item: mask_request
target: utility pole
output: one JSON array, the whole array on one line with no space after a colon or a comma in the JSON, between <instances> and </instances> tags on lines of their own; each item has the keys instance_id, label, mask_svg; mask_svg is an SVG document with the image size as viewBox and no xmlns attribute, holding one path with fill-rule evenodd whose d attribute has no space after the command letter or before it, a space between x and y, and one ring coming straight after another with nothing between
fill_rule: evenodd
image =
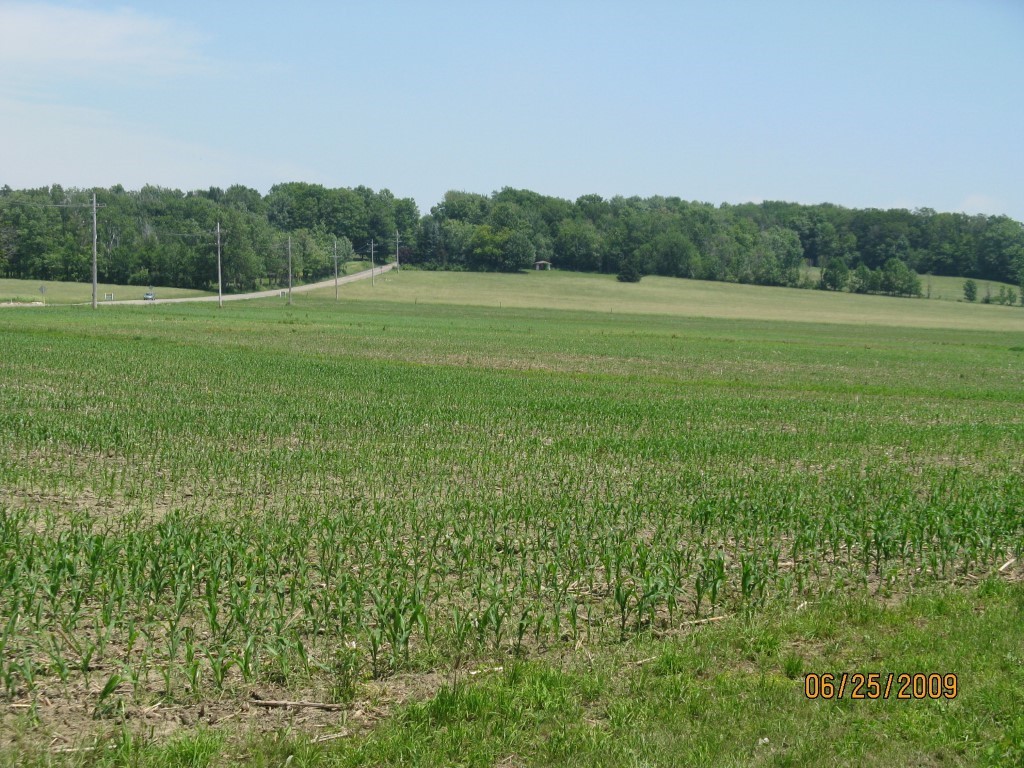
<instances>
[{"instance_id":1,"label":"utility pole","mask_svg":"<svg viewBox=\"0 0 1024 768\"><path fill-rule=\"evenodd\" d=\"M374 279L375 274L374 253L374 241L371 237L371 244L370 242L371 250L371 286L375 286Z\"/></svg>"},{"instance_id":2,"label":"utility pole","mask_svg":"<svg viewBox=\"0 0 1024 768\"><path fill-rule=\"evenodd\" d=\"M400 241L399 232L396 228L396 269L400 271L400 266L399 245Z\"/></svg>"},{"instance_id":3,"label":"utility pole","mask_svg":"<svg viewBox=\"0 0 1024 768\"><path fill-rule=\"evenodd\" d=\"M217 242L217 260L218 282L218 307L222 308L223 304L222 281L221 250L221 234L220 223L218 220L216 232Z\"/></svg>"},{"instance_id":4,"label":"utility pole","mask_svg":"<svg viewBox=\"0 0 1024 768\"><path fill-rule=\"evenodd\" d=\"M288 305L292 306L292 262L291 239L290 234L288 237Z\"/></svg>"},{"instance_id":5,"label":"utility pole","mask_svg":"<svg viewBox=\"0 0 1024 768\"><path fill-rule=\"evenodd\" d=\"M337 302L339 298L339 285L338 262L337 238L335 234L334 239L334 255L335 277L335 298Z\"/></svg>"},{"instance_id":6,"label":"utility pole","mask_svg":"<svg viewBox=\"0 0 1024 768\"><path fill-rule=\"evenodd\" d=\"M59 204L30 204L37 207L48 208L92 208L92 280L92 306L94 310L98 307L98 269L97 265L98 255L98 242L97 209L106 205L98 205L95 191L93 191L91 203L72 203L68 200Z\"/></svg>"},{"instance_id":7,"label":"utility pole","mask_svg":"<svg viewBox=\"0 0 1024 768\"><path fill-rule=\"evenodd\" d=\"M93 247L92 270L92 308L97 309L98 278L97 263L98 238L97 225L97 206L96 195L94 191L92 200L93 224Z\"/></svg>"}]
</instances>

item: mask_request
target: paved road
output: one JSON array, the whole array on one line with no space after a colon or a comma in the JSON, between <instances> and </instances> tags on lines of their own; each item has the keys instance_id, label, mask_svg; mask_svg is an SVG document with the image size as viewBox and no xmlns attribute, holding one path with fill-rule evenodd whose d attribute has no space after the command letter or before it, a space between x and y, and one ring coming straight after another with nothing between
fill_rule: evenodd
<instances>
[{"instance_id":1,"label":"paved road","mask_svg":"<svg viewBox=\"0 0 1024 768\"><path fill-rule=\"evenodd\" d=\"M218 302L218 296L209 296L162 299L158 298L152 301L136 300L100 301L100 305L139 305L162 304L193 302ZM344 284L365 279L388 272L394 268L394 264L389 264L338 278L338 284ZM283 291L287 293L287 289L275 289L271 290L239 294L226 294L222 297L225 302L242 300L279 297ZM291 293L302 293L324 288L334 287L335 282L334 277L330 279L316 283L293 287Z\"/></svg>"}]
</instances>

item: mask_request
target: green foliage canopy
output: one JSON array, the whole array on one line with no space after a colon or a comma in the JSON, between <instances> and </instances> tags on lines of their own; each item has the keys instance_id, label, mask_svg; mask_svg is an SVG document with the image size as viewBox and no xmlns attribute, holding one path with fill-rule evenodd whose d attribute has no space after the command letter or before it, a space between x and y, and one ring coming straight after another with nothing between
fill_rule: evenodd
<instances>
[{"instance_id":1,"label":"green foliage canopy","mask_svg":"<svg viewBox=\"0 0 1024 768\"><path fill-rule=\"evenodd\" d=\"M150 186L131 192L119 186L99 191L99 278L108 282L210 288L216 283L215 228L221 222L225 282L231 291L286 279L286 238L292 235L294 272L301 281L333 274L333 242L338 237L365 253L372 239L383 253L393 253L397 233L403 263L438 269L513 271L529 268L536 259L550 260L555 268L618 274L628 261L644 274L784 286L808 285L805 265L821 268L821 288L911 296L921 293L915 272L1015 284L1024 284L1024 225L1010 218L916 210L849 209L829 204L809 205L781 202L719 206L672 197L581 196L575 202L508 187L489 195L452 190L422 217L414 201L364 187L332 188L300 181L272 186L267 195L241 185L189 192ZM0 189L0 277L85 281L91 272L91 191L54 186L27 190Z\"/></svg>"}]
</instances>

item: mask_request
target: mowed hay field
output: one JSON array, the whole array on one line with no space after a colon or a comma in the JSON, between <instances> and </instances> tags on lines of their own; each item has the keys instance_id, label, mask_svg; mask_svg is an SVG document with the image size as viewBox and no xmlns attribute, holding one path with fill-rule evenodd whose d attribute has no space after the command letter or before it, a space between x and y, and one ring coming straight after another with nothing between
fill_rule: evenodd
<instances>
[{"instance_id":1,"label":"mowed hay field","mask_svg":"<svg viewBox=\"0 0 1024 768\"><path fill-rule=\"evenodd\" d=\"M0 278L0 306L5 307L9 304L78 304L91 303L92 291L91 283L55 281L40 281ZM148 286L99 283L97 296L100 303L105 303L107 294L113 294L113 301L141 300L150 289ZM154 286L153 291L157 299L171 299L216 296L216 292L194 289ZM346 275L370 269L370 260L353 260L339 264L339 274ZM256 290L266 290L265 286L256 286Z\"/></svg>"},{"instance_id":2,"label":"mowed hay field","mask_svg":"<svg viewBox=\"0 0 1024 768\"><path fill-rule=\"evenodd\" d=\"M0 304L17 303L73 304L78 303L91 303L92 295L92 284L56 281L40 281L5 279L0 279ZM99 283L97 296L98 302L104 302L106 294L113 294L114 300L141 299L149 290L149 286L128 286ZM154 292L158 298L177 298L207 296L212 295L205 291L189 289L162 287L154 287Z\"/></svg>"},{"instance_id":3,"label":"mowed hay field","mask_svg":"<svg viewBox=\"0 0 1024 768\"><path fill-rule=\"evenodd\" d=\"M1024 537L1024 311L943 303L944 319L928 302L650 280L634 285L575 275L460 275L405 272L322 295L235 304L12 310L0 315L0 738L0 759L12 765L365 765L1012 764L1024 758L1024 644L1020 631ZM878 701L805 696L808 675L845 672L923 675L920 693Z\"/></svg>"},{"instance_id":4,"label":"mowed hay field","mask_svg":"<svg viewBox=\"0 0 1024 768\"><path fill-rule=\"evenodd\" d=\"M831 324L1017 331L1024 332L1024 307L987 305L786 288L777 288L648 276L637 284L620 284L613 276L549 271L532 271L519 274L428 272L408 270L389 273L373 287L366 283L350 286L347 297L418 304L433 303L502 308L583 310L588 312L761 320L800 321ZM333 298L333 289L326 289L313 294Z\"/></svg>"},{"instance_id":5,"label":"mowed hay field","mask_svg":"<svg viewBox=\"0 0 1024 768\"><path fill-rule=\"evenodd\" d=\"M960 277L919 274L922 298L945 301L964 302L964 283L970 278ZM1020 286L994 281L975 279L977 290L977 302L980 303L987 292L993 299L997 296L1000 289L1013 291L1017 297L1016 305L1020 306ZM820 280L821 270L816 267L804 267L801 273L816 282Z\"/></svg>"}]
</instances>

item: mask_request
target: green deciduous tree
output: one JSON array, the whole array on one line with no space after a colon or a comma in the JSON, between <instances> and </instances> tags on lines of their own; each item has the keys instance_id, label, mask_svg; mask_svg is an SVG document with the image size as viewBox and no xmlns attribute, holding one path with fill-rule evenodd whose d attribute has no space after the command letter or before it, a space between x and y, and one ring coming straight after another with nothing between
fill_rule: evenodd
<instances>
[{"instance_id":1,"label":"green deciduous tree","mask_svg":"<svg viewBox=\"0 0 1024 768\"><path fill-rule=\"evenodd\" d=\"M821 277L821 281L822 287L828 290L841 291L845 289L850 279L850 270L844 259L838 257L834 257L829 260L822 272Z\"/></svg>"},{"instance_id":2,"label":"green deciduous tree","mask_svg":"<svg viewBox=\"0 0 1024 768\"><path fill-rule=\"evenodd\" d=\"M639 259L635 256L630 256L621 260L621 265L616 279L621 282L632 283L640 282L643 275Z\"/></svg>"},{"instance_id":3,"label":"green deciduous tree","mask_svg":"<svg viewBox=\"0 0 1024 768\"><path fill-rule=\"evenodd\" d=\"M861 263L853 271L849 277L848 286L851 292L862 294L866 293L870 290L871 280L871 271L865 264Z\"/></svg>"},{"instance_id":4,"label":"green deciduous tree","mask_svg":"<svg viewBox=\"0 0 1024 768\"><path fill-rule=\"evenodd\" d=\"M880 288L882 292L898 296L920 296L920 281L918 277L904 262L897 258L890 258L885 263L882 269L881 284Z\"/></svg>"},{"instance_id":5,"label":"green deciduous tree","mask_svg":"<svg viewBox=\"0 0 1024 768\"><path fill-rule=\"evenodd\" d=\"M554 242L554 260L559 268L584 271L601 271L601 237L593 223L586 218L570 218L560 222Z\"/></svg>"},{"instance_id":6,"label":"green deciduous tree","mask_svg":"<svg viewBox=\"0 0 1024 768\"><path fill-rule=\"evenodd\" d=\"M652 239L635 250L635 261L644 266L644 271L663 276L678 277L691 277L693 268L693 260L696 254L696 248L684 234L677 230L670 230L657 235Z\"/></svg>"}]
</instances>

